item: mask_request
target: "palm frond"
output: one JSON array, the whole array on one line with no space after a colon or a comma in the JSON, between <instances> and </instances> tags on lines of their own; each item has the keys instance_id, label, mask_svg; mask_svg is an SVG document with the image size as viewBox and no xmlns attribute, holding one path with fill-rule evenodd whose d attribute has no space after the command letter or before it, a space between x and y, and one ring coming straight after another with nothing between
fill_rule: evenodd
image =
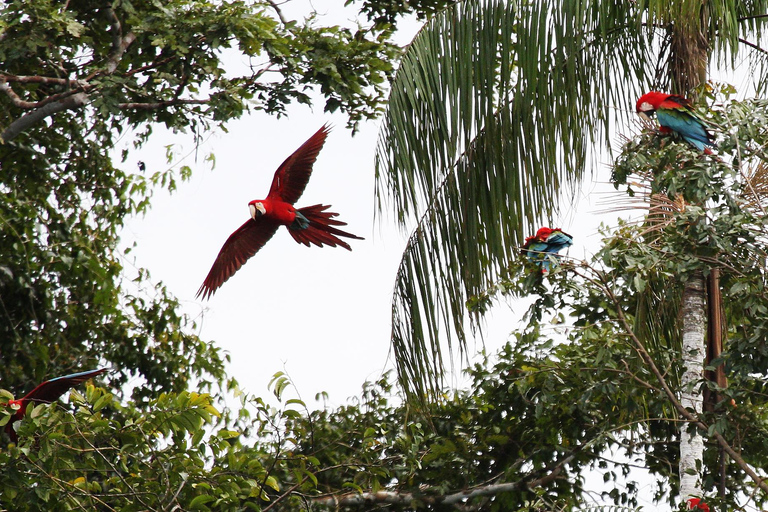
<instances>
[{"instance_id":1,"label":"palm frond","mask_svg":"<svg viewBox=\"0 0 768 512\"><path fill-rule=\"evenodd\" d=\"M641 28L625 4L563 1L551 9L541 4L482 0L459 3L434 18L417 36L408 49L395 78L376 153L378 210L391 205L403 227L417 222L398 271L393 308L393 339L402 385L418 393L438 389L443 370L440 344L445 341L450 351L465 349L466 298L488 287L517 252L525 237L554 215L559 195L581 180L590 161L587 148L601 141L605 147L611 122L625 114L637 93L640 70L633 80L617 81L611 78L618 69L641 70L649 41L640 33L632 40L623 33L628 27Z\"/></svg>"},{"instance_id":2,"label":"palm frond","mask_svg":"<svg viewBox=\"0 0 768 512\"><path fill-rule=\"evenodd\" d=\"M754 2L712 1L705 4L693 0L618 2L603 0L557 0L549 2L471 0L458 3L435 16L419 33L407 49L394 80L378 144L376 159L376 194L379 213L391 208L404 230L416 226L398 272L393 305L393 337L401 383L408 389L437 391L443 370L441 342L463 353L467 339L465 299L488 287L516 254L525 237L557 214L557 199L581 181L600 148L610 148L609 136L614 123L626 122L642 89L655 82L654 58L664 45L671 51L670 35L682 29L705 34L713 52L736 59L741 36L750 35L760 39L766 0ZM657 203L658 213L674 205Z\"/></svg>"}]
</instances>

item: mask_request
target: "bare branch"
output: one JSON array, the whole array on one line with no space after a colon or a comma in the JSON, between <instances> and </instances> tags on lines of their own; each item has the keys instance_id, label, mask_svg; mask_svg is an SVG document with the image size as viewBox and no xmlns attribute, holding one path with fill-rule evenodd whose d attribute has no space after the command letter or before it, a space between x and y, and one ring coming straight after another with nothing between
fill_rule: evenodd
<instances>
[{"instance_id":1,"label":"bare branch","mask_svg":"<svg viewBox=\"0 0 768 512\"><path fill-rule=\"evenodd\" d=\"M28 109L36 108L39 104L39 102L29 102L24 100L20 98L8 83L1 79L0 80L0 91L3 91L10 99L13 105L19 108Z\"/></svg>"},{"instance_id":2,"label":"bare branch","mask_svg":"<svg viewBox=\"0 0 768 512\"><path fill-rule=\"evenodd\" d=\"M172 100L158 102L144 103L140 102L122 103L117 104L118 108L123 109L152 110L169 106L182 105L204 105L209 103L210 99L203 99L199 100L193 99L178 99Z\"/></svg>"},{"instance_id":3,"label":"bare branch","mask_svg":"<svg viewBox=\"0 0 768 512\"><path fill-rule=\"evenodd\" d=\"M172 61L177 56L170 56L140 67L133 69L129 71L124 75L131 76L138 73L151 69L158 67L163 64Z\"/></svg>"},{"instance_id":4,"label":"bare branch","mask_svg":"<svg viewBox=\"0 0 768 512\"><path fill-rule=\"evenodd\" d=\"M501 493L514 491L527 488L540 487L549 483L559 476L564 466L576 456L572 454L562 460L547 474L539 478L532 480L523 479L519 481L486 485L469 490L461 491L445 495L427 495L419 493L402 493L395 491L384 491L360 493L349 493L339 496L330 496L313 499L314 504L327 507L357 506L375 503L384 504L409 505L416 501L427 504L456 505L471 499L486 496L494 496Z\"/></svg>"},{"instance_id":5,"label":"bare branch","mask_svg":"<svg viewBox=\"0 0 768 512\"><path fill-rule=\"evenodd\" d=\"M281 22L286 26L287 22L283 15L281 9L278 7L277 3L272 0L267 0L267 2L275 11L277 15Z\"/></svg>"},{"instance_id":6,"label":"bare branch","mask_svg":"<svg viewBox=\"0 0 768 512\"><path fill-rule=\"evenodd\" d=\"M87 93L81 91L70 95L58 101L50 102L23 116L11 123L0 135L0 143L4 143L10 141L31 126L43 119L65 110L76 109L85 105L91 100Z\"/></svg>"},{"instance_id":7,"label":"bare branch","mask_svg":"<svg viewBox=\"0 0 768 512\"><path fill-rule=\"evenodd\" d=\"M126 49L135 41L136 35L131 31L123 37L122 26L119 19L111 6L105 9L110 21L113 41L112 44L112 49L108 58L106 66L106 74L110 74L114 73L118 66Z\"/></svg>"},{"instance_id":8,"label":"bare branch","mask_svg":"<svg viewBox=\"0 0 768 512\"><path fill-rule=\"evenodd\" d=\"M740 37L738 40L746 45L751 47L757 51L758 51L764 54L768 54L768 51L754 43L751 42L745 39Z\"/></svg>"},{"instance_id":9,"label":"bare branch","mask_svg":"<svg viewBox=\"0 0 768 512\"><path fill-rule=\"evenodd\" d=\"M68 86L74 83L79 86L84 85L74 81L64 78L40 76L9 75L6 74L0 74L0 81L9 82L28 83L51 84L64 86Z\"/></svg>"}]
</instances>

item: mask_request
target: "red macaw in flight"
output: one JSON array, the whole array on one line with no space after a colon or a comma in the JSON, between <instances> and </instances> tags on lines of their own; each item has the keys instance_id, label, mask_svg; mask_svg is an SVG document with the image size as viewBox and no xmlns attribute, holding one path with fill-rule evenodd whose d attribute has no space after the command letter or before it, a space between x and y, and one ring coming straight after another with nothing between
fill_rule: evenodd
<instances>
[{"instance_id":1,"label":"red macaw in flight","mask_svg":"<svg viewBox=\"0 0 768 512\"><path fill-rule=\"evenodd\" d=\"M572 236L564 232L558 228L552 229L548 227L541 227L534 236L527 237L523 246L522 254L527 256L529 260L541 267L541 272L545 274L550 270L551 264L549 255L553 255L558 259L557 253L564 248L571 246L573 242Z\"/></svg>"},{"instance_id":2,"label":"red macaw in flight","mask_svg":"<svg viewBox=\"0 0 768 512\"><path fill-rule=\"evenodd\" d=\"M46 381L40 384L20 399L10 400L7 405L16 411L6 425L5 430L14 442L18 441L18 437L12 426L14 422L22 419L26 413L27 405L32 402L39 403L50 403L56 400L73 387L97 375L107 371L106 367L99 369L81 372L55 378Z\"/></svg>"},{"instance_id":3,"label":"red macaw in flight","mask_svg":"<svg viewBox=\"0 0 768 512\"><path fill-rule=\"evenodd\" d=\"M685 140L707 155L712 153L709 147L715 147L714 138L712 134L708 132L704 124L695 114L690 101L681 96L652 91L641 96L638 100L636 106L636 112L648 118L655 113L662 132L668 133L676 132Z\"/></svg>"},{"instance_id":4,"label":"red macaw in flight","mask_svg":"<svg viewBox=\"0 0 768 512\"><path fill-rule=\"evenodd\" d=\"M249 206L251 217L226 240L202 285L196 295L206 299L211 297L219 287L241 268L243 264L264 246L282 224L296 242L307 245L314 244L320 247L327 245L334 247L339 246L351 251L350 245L338 237L344 237L362 240L363 238L336 228L347 224L332 218L339 214L326 211L331 206L319 204L297 209L293 205L301 196L309 180L314 162L323 146L330 129L327 125L322 127L280 165L275 174L266 199L250 201Z\"/></svg>"}]
</instances>

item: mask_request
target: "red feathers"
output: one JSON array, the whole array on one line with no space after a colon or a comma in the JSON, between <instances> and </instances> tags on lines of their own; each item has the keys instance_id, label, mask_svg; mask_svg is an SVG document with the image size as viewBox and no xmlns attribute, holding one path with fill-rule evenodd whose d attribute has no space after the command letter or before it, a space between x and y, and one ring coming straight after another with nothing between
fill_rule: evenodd
<instances>
[{"instance_id":1,"label":"red feathers","mask_svg":"<svg viewBox=\"0 0 768 512\"><path fill-rule=\"evenodd\" d=\"M207 299L249 259L264 246L281 225L287 226L290 234L297 242L307 245L314 244L318 246L328 245L333 247L340 246L350 250L350 245L338 237L358 239L362 238L337 228L347 224L334 219L338 214L326 211L330 206L320 204L299 209L293 208L293 203L300 198L310 178L313 166L329 132L329 127L323 126L280 165L275 174L267 199L250 201L251 218L232 234L223 245L209 273L198 291L197 296Z\"/></svg>"},{"instance_id":2,"label":"red feathers","mask_svg":"<svg viewBox=\"0 0 768 512\"><path fill-rule=\"evenodd\" d=\"M698 498L688 498L688 510L702 510L705 512L710 512L710 509L708 505L704 503Z\"/></svg>"},{"instance_id":3,"label":"red feathers","mask_svg":"<svg viewBox=\"0 0 768 512\"><path fill-rule=\"evenodd\" d=\"M710 146L715 148L714 137L707 129L706 125L697 115L690 101L681 96L652 91L641 96L636 103L636 112L648 118L655 114L663 133L676 133L686 141L706 154L711 154Z\"/></svg>"},{"instance_id":4,"label":"red feathers","mask_svg":"<svg viewBox=\"0 0 768 512\"><path fill-rule=\"evenodd\" d=\"M662 108L672 109L677 108L691 108L691 102L682 96L669 94L656 91L652 91L645 94L639 98L636 104L636 110L638 113L658 110Z\"/></svg>"},{"instance_id":5,"label":"red feathers","mask_svg":"<svg viewBox=\"0 0 768 512\"><path fill-rule=\"evenodd\" d=\"M13 441L17 440L16 434L12 427L14 422L23 418L29 403L50 403L56 400L68 390L77 385L97 375L107 371L105 368L72 374L55 378L44 382L40 384L20 399L8 401L8 405L14 408L18 407L15 413L5 427L5 430L10 436Z\"/></svg>"}]
</instances>

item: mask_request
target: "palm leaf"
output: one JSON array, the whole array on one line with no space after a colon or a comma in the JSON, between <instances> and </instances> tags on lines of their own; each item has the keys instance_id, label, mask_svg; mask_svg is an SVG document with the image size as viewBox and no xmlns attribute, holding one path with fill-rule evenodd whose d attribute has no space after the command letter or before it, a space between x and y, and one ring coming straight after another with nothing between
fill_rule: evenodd
<instances>
[{"instance_id":1,"label":"palm leaf","mask_svg":"<svg viewBox=\"0 0 768 512\"><path fill-rule=\"evenodd\" d=\"M391 207L403 229L413 229L397 275L393 305L392 338L401 384L411 396L439 391L445 366L441 347L464 354L467 340L465 301L490 286L517 253L525 237L557 213L557 199L579 184L599 147L609 147L609 132L616 121L625 121L642 89L653 80L652 57L669 36L659 2L642 3L604 1L504 2L496 0L474 0L457 3L434 17L408 46L394 81L377 148L376 163L376 193L379 213ZM728 15L748 15L732 4ZM742 22L748 28L758 23L752 20Z\"/></svg>"}]
</instances>

